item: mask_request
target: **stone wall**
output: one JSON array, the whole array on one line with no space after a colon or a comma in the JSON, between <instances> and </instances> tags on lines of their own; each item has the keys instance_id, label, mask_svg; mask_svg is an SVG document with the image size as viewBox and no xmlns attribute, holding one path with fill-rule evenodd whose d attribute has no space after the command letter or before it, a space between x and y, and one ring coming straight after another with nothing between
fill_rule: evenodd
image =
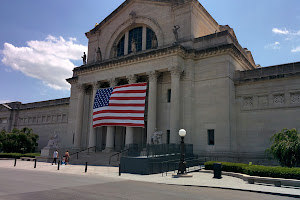
<instances>
[{"instance_id":1,"label":"stone wall","mask_svg":"<svg viewBox=\"0 0 300 200\"><path fill-rule=\"evenodd\" d=\"M269 67L236 73L235 81L236 85L236 101L237 123L237 142L239 152L258 153L263 154L270 144L269 138L284 128L290 129L293 128L300 130L300 126L299 122L300 116L300 78L299 74L300 70L300 63L292 63L283 65Z\"/></svg>"},{"instance_id":2,"label":"stone wall","mask_svg":"<svg viewBox=\"0 0 300 200\"><path fill-rule=\"evenodd\" d=\"M6 104L12 108L3 112L3 105L0 114L0 116L6 115L8 119L12 119L10 123L9 120L7 124L11 123L11 128L5 131L10 131L14 128L20 129L26 127L33 129L33 132L39 135L38 147L38 151L47 146L49 139L55 135L55 134L59 136L61 140L60 147L71 147L72 143L72 137L66 137L67 130L67 126L69 114L69 98L59 99L25 104L18 103L18 107L14 106L16 103L12 103Z\"/></svg>"}]
</instances>

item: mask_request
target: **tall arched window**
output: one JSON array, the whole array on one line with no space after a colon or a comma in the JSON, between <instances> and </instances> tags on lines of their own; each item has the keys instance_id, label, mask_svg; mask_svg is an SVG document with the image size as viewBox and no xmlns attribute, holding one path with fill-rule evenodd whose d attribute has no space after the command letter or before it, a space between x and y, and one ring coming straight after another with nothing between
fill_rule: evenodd
<instances>
[{"instance_id":1,"label":"tall arched window","mask_svg":"<svg viewBox=\"0 0 300 200\"><path fill-rule=\"evenodd\" d=\"M146 43L146 49L156 48L157 47L157 39L155 33L149 28L147 28ZM156 41L156 45L155 42L152 40L155 40Z\"/></svg>"},{"instance_id":2,"label":"tall arched window","mask_svg":"<svg viewBox=\"0 0 300 200\"><path fill-rule=\"evenodd\" d=\"M129 40L128 45L129 43L128 53L131 53L132 52L132 48L131 44L133 38L134 39L136 43L136 52L138 52L142 50L142 35L143 27L138 27L136 28L135 28L129 31L129 38L128 38Z\"/></svg>"},{"instance_id":3,"label":"tall arched window","mask_svg":"<svg viewBox=\"0 0 300 200\"><path fill-rule=\"evenodd\" d=\"M124 54L124 48L125 36L123 36L120 40L118 44L117 45L117 57L123 56Z\"/></svg>"},{"instance_id":4,"label":"tall arched window","mask_svg":"<svg viewBox=\"0 0 300 200\"><path fill-rule=\"evenodd\" d=\"M124 34L118 42L116 46L117 48L117 52L113 55L119 57L128 54L132 53L132 43L131 43L133 39L135 40L136 48L136 52L137 52L149 49L156 48L157 46L157 38L153 30L145 26L141 26L132 29L127 32L124 33Z\"/></svg>"}]
</instances>

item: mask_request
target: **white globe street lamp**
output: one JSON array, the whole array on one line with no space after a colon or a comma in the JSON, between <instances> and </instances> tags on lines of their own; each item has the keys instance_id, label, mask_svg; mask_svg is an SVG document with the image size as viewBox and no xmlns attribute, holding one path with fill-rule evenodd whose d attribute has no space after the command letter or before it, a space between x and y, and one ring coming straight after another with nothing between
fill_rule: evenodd
<instances>
[{"instance_id":1,"label":"white globe street lamp","mask_svg":"<svg viewBox=\"0 0 300 200\"><path fill-rule=\"evenodd\" d=\"M186 135L186 131L184 129L180 129L179 131L179 135L181 138L181 158L179 164L178 174L186 174L186 168L185 155L185 151L184 138Z\"/></svg>"},{"instance_id":2,"label":"white globe street lamp","mask_svg":"<svg viewBox=\"0 0 300 200\"><path fill-rule=\"evenodd\" d=\"M186 135L186 131L184 129L180 129L179 132L179 136L181 137L185 137Z\"/></svg>"}]
</instances>

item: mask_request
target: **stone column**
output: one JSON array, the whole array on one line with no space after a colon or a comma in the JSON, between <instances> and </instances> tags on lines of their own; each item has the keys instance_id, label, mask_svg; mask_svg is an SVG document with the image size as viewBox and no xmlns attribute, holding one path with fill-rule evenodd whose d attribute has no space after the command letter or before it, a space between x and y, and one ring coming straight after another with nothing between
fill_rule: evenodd
<instances>
[{"instance_id":1,"label":"stone column","mask_svg":"<svg viewBox=\"0 0 300 200\"><path fill-rule=\"evenodd\" d=\"M129 146L129 145L134 143L134 127L126 127L126 131L125 146ZM137 83L136 82L137 77L135 75L131 75L127 77L126 77L128 81L129 84Z\"/></svg>"},{"instance_id":2,"label":"stone column","mask_svg":"<svg viewBox=\"0 0 300 200\"><path fill-rule=\"evenodd\" d=\"M114 149L115 132L115 127L113 126L109 126L111 127L107 127L106 145L106 147L104 151L107 152L112 152Z\"/></svg>"},{"instance_id":3,"label":"stone column","mask_svg":"<svg viewBox=\"0 0 300 200\"><path fill-rule=\"evenodd\" d=\"M150 71L152 72L147 73L149 80L149 84L148 101L148 105L147 124L147 143L150 144L151 144L151 137L154 132L155 132L156 126L156 121L157 103L157 73L154 71Z\"/></svg>"},{"instance_id":4,"label":"stone column","mask_svg":"<svg viewBox=\"0 0 300 200\"><path fill-rule=\"evenodd\" d=\"M79 150L81 146L81 141L82 127L83 115L84 97L85 89L84 85L78 84L77 87L78 93L77 106L76 119L75 134L74 143L74 147L72 148Z\"/></svg>"},{"instance_id":5,"label":"stone column","mask_svg":"<svg viewBox=\"0 0 300 200\"><path fill-rule=\"evenodd\" d=\"M178 132L180 128L179 125L180 127L180 77L182 70L178 67L173 67L170 69L171 73L171 100L170 119L170 143L177 143L179 137Z\"/></svg>"},{"instance_id":6,"label":"stone column","mask_svg":"<svg viewBox=\"0 0 300 200\"><path fill-rule=\"evenodd\" d=\"M92 147L96 146L96 128L93 128L93 111L94 99L96 95L97 89L98 91L99 86L98 82L93 82L95 83L92 83L93 90L92 95L90 109L91 107L90 116L91 116L90 119L90 127L89 138L89 142L88 147Z\"/></svg>"},{"instance_id":7,"label":"stone column","mask_svg":"<svg viewBox=\"0 0 300 200\"><path fill-rule=\"evenodd\" d=\"M142 33L142 50L146 50L146 44L147 40L146 42L147 36L147 30L145 26L143 26Z\"/></svg>"},{"instance_id":8,"label":"stone column","mask_svg":"<svg viewBox=\"0 0 300 200\"><path fill-rule=\"evenodd\" d=\"M106 152L110 152L114 150L114 146L115 134L115 130L116 130L115 126L108 126L107 128L106 143L106 147L104 151ZM116 80L115 78L111 78L110 81L110 87L115 87L116 85Z\"/></svg>"},{"instance_id":9,"label":"stone column","mask_svg":"<svg viewBox=\"0 0 300 200\"><path fill-rule=\"evenodd\" d=\"M129 33L128 30L125 34L124 43L124 55L127 55L128 53L128 49L129 51L128 47L129 41Z\"/></svg>"}]
</instances>

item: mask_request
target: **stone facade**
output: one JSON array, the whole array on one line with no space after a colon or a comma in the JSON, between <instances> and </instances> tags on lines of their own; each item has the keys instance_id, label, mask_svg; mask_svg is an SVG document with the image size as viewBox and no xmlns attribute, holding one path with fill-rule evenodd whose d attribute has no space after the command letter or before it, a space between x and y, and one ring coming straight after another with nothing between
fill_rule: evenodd
<instances>
[{"instance_id":1,"label":"stone facade","mask_svg":"<svg viewBox=\"0 0 300 200\"><path fill-rule=\"evenodd\" d=\"M73 71L73 77L66 80L71 84L71 93L68 105L65 105L67 120L62 129L66 131L63 136L66 145L73 145L74 150L93 146L106 151L116 151L124 149L126 145L135 144L143 146L151 142L151 137L156 128L163 133L162 143L179 143L178 129L184 128L187 132L185 142L193 144L195 153L201 156L217 157L222 160L249 161L266 162L264 151L269 145L269 138L274 134L284 128L299 128L300 63L294 63L264 68L257 68L250 51L241 47L232 29L228 26L219 25L209 14L197 0L127 0L92 30L85 34L89 40L88 60L87 64L77 67ZM93 100L97 89L137 82L148 82L145 117L146 121L146 128L117 127L108 127L92 128L92 114ZM179 26L177 42L173 30L173 26ZM103 60L96 59L96 53L99 46ZM136 40L137 44L133 53L131 44L132 38ZM153 47L149 38L157 39ZM34 110L29 110L27 115ZM41 108L38 112L44 112Z\"/></svg>"},{"instance_id":2,"label":"stone facade","mask_svg":"<svg viewBox=\"0 0 300 200\"><path fill-rule=\"evenodd\" d=\"M1 120L0 127L1 130L5 130L9 132L14 128L20 129L26 127L32 128L34 133L39 134L38 151L47 146L48 140L56 134L61 139L60 144L61 147L72 147L72 136L67 136L67 128L69 112L69 98L65 98L61 99L39 102L33 103L23 104L19 102L14 102L1 105L0 110L0 116ZM5 118L5 124L3 122Z\"/></svg>"}]
</instances>

